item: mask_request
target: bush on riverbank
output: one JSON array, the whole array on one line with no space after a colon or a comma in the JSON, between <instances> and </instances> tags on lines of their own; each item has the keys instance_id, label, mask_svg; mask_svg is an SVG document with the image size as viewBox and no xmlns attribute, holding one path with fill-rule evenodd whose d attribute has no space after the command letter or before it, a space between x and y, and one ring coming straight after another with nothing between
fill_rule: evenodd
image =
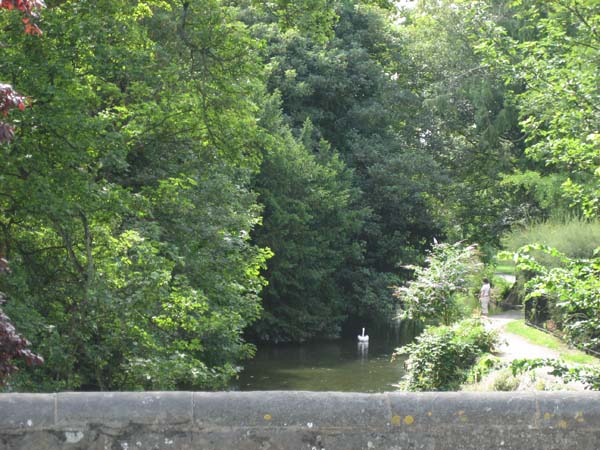
<instances>
[{"instance_id":1,"label":"bush on riverbank","mask_svg":"<svg viewBox=\"0 0 600 450\"><path fill-rule=\"evenodd\" d=\"M491 355L483 355L471 370L466 384L462 386L462 390L482 392L497 391L553 391L566 390L570 391L577 390L600 390L600 368L594 365L586 364L568 364L558 359L519 359L509 362L496 360L495 364L489 365L488 357L494 359Z\"/></svg>"},{"instance_id":2,"label":"bush on riverbank","mask_svg":"<svg viewBox=\"0 0 600 450\"><path fill-rule=\"evenodd\" d=\"M469 294L473 289L478 289L479 281L478 277L482 269L479 252L476 245L466 245L461 242L451 244L435 242L425 261L426 266L405 266L414 271L414 278L405 285L395 287L394 294L400 301L401 308L400 319L408 319L429 323L449 325L465 315Z\"/></svg>"},{"instance_id":3,"label":"bush on riverbank","mask_svg":"<svg viewBox=\"0 0 600 450\"><path fill-rule=\"evenodd\" d=\"M480 355L490 352L497 343L498 337L496 332L485 328L480 319L464 319L452 326L429 327L414 342L397 350L394 355L407 354L408 358L405 363L407 371L399 386L404 390L413 391L443 391L456 390L467 378L470 369Z\"/></svg>"}]
</instances>

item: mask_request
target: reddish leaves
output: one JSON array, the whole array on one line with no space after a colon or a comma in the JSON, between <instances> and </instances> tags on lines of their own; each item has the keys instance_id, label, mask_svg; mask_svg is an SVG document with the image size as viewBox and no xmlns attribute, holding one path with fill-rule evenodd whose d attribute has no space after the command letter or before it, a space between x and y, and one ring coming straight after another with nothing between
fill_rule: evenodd
<instances>
[{"instance_id":1,"label":"reddish leaves","mask_svg":"<svg viewBox=\"0 0 600 450\"><path fill-rule=\"evenodd\" d=\"M30 19L39 17L35 10L45 7L44 0L0 0L0 9L17 10L21 11L25 16L22 20L25 26L24 32L33 35L41 35L43 31ZM3 117L7 117L10 109L17 107L22 112L25 108L25 97L19 94L9 84L0 84L0 113ZM14 126L0 121L0 143L9 142L14 136Z\"/></svg>"},{"instance_id":2,"label":"reddish leaves","mask_svg":"<svg viewBox=\"0 0 600 450\"><path fill-rule=\"evenodd\" d=\"M19 369L15 364L15 359L24 359L28 365L39 365L44 362L43 358L32 352L29 348L30 342L17 333L8 316L0 308L0 387L2 387L9 375ZM0 272L9 272L7 260L0 258ZM4 295L0 292L0 305L6 302Z\"/></svg>"},{"instance_id":3,"label":"reddish leaves","mask_svg":"<svg viewBox=\"0 0 600 450\"><path fill-rule=\"evenodd\" d=\"M18 334L9 317L0 309L0 387L2 387L7 377L18 369L13 360L21 358L25 360L28 365L38 365L44 362L43 358L37 355L28 349L30 342ZM7 274L11 272L6 258L0 257L0 274ZM5 303L5 296L0 292L0 306Z\"/></svg>"},{"instance_id":4,"label":"reddish leaves","mask_svg":"<svg viewBox=\"0 0 600 450\"><path fill-rule=\"evenodd\" d=\"M36 24L32 23L29 17L26 17L22 19L22 21L25 25L25 27L24 31L26 34L37 35L39 36L42 35L42 31L40 29Z\"/></svg>"},{"instance_id":5,"label":"reddish leaves","mask_svg":"<svg viewBox=\"0 0 600 450\"><path fill-rule=\"evenodd\" d=\"M21 11L29 15L33 14L35 9L39 9L45 7L43 0L0 0L0 8L10 9L8 10L16 9Z\"/></svg>"},{"instance_id":6,"label":"reddish leaves","mask_svg":"<svg viewBox=\"0 0 600 450\"><path fill-rule=\"evenodd\" d=\"M4 117L8 116L9 110L16 107L21 110L25 110L25 104L26 98L18 93L13 89L11 85L5 84L0 84L0 113Z\"/></svg>"},{"instance_id":7,"label":"reddish leaves","mask_svg":"<svg viewBox=\"0 0 600 450\"><path fill-rule=\"evenodd\" d=\"M26 98L18 93L8 84L0 84L0 113L3 117L7 117L11 109L17 108L21 111L25 109ZM14 127L11 125L0 121L0 143L7 142L11 140L14 136Z\"/></svg>"},{"instance_id":8,"label":"reddish leaves","mask_svg":"<svg viewBox=\"0 0 600 450\"><path fill-rule=\"evenodd\" d=\"M44 362L43 358L35 354L27 348L31 344L17 333L8 316L0 309L0 387L2 387L10 374L18 370L14 360L20 358L24 358L28 365L39 365Z\"/></svg>"},{"instance_id":9,"label":"reddish leaves","mask_svg":"<svg viewBox=\"0 0 600 450\"><path fill-rule=\"evenodd\" d=\"M36 10L43 8L45 5L43 0L0 0L0 8L11 10L18 10L24 13L26 17L22 19L25 26L25 33L33 35L40 35L43 33L38 26L30 20L33 18L37 18L38 16Z\"/></svg>"}]
</instances>

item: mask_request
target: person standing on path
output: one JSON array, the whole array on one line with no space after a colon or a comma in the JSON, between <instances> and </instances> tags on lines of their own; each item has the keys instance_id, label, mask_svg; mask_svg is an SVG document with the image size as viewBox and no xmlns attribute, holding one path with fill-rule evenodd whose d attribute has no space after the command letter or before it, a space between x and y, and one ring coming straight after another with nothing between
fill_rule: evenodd
<instances>
[{"instance_id":1,"label":"person standing on path","mask_svg":"<svg viewBox=\"0 0 600 450\"><path fill-rule=\"evenodd\" d=\"M488 278L483 278L483 284L480 290L479 298L481 306L482 314L488 316L488 308L490 300L491 290L491 286Z\"/></svg>"}]
</instances>

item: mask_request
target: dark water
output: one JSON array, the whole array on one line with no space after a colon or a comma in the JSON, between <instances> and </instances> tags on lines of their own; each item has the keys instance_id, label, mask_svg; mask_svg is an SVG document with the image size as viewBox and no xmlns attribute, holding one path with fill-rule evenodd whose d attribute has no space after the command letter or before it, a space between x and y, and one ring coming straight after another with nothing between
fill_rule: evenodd
<instances>
[{"instance_id":1,"label":"dark water","mask_svg":"<svg viewBox=\"0 0 600 450\"><path fill-rule=\"evenodd\" d=\"M298 390L323 391L382 392L396 390L394 384L398 383L404 373L404 358L390 362L394 349L413 339L414 331L403 327L379 327L379 330L366 331L370 338L369 344L358 344L356 335L342 339L299 344L259 345L255 359L247 363L239 378L232 388L242 390Z\"/></svg>"}]
</instances>

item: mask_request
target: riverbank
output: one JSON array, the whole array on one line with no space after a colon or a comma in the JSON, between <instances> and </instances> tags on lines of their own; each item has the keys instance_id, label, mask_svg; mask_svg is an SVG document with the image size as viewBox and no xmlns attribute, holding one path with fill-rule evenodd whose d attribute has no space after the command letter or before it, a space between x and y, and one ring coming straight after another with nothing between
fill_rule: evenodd
<instances>
[{"instance_id":1,"label":"riverbank","mask_svg":"<svg viewBox=\"0 0 600 450\"><path fill-rule=\"evenodd\" d=\"M555 391L559 390L576 391L585 390L585 385L578 382L565 383L561 378L549 374L550 368L539 368L520 375L514 375L508 366L512 361L520 359L554 359L573 363L584 362L588 364L600 365L600 360L589 356L582 352L570 348L559 340L549 335L544 339L532 339L532 333L522 332L522 327L525 327L522 312L514 310L483 318L487 328L497 331L499 335L500 344L493 355L499 360L499 368L484 376L479 382L464 386L464 390L473 391ZM510 330L518 331L520 335L510 332ZM537 333L544 333L531 329Z\"/></svg>"}]
</instances>

